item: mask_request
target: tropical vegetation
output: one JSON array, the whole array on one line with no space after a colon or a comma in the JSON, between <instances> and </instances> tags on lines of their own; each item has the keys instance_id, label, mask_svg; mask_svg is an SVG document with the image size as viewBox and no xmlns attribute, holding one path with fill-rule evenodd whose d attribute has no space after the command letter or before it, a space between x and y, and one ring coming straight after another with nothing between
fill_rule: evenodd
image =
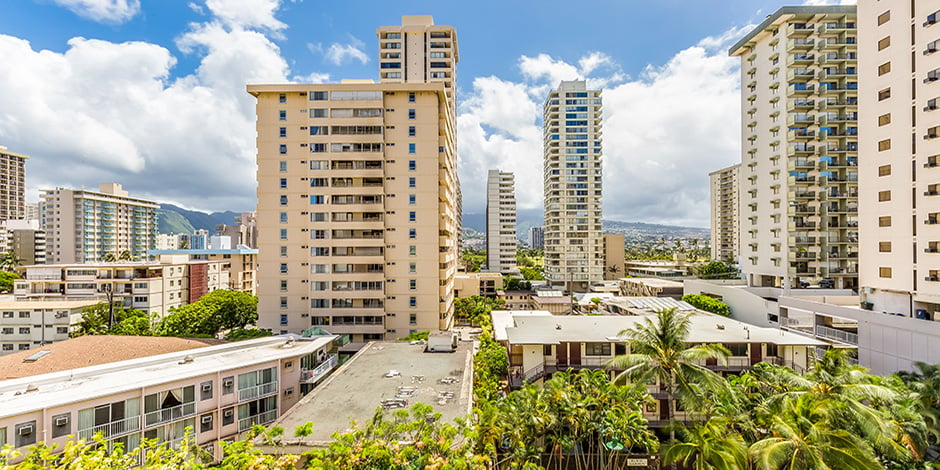
<instances>
[{"instance_id":1,"label":"tropical vegetation","mask_svg":"<svg viewBox=\"0 0 940 470\"><path fill-rule=\"evenodd\" d=\"M689 294L682 297L681 300L686 302L698 309L706 311L727 317L730 317L732 313L730 308L726 303L703 294Z\"/></svg>"}]
</instances>

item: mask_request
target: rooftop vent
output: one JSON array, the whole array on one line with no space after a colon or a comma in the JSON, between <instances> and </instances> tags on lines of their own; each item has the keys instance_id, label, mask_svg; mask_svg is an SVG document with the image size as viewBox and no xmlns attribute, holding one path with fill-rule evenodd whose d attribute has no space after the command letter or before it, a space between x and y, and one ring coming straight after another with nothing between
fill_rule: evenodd
<instances>
[{"instance_id":1,"label":"rooftop vent","mask_svg":"<svg viewBox=\"0 0 940 470\"><path fill-rule=\"evenodd\" d=\"M36 362L37 361L49 354L52 352L47 350L45 351L38 351L23 359L23 362L28 363Z\"/></svg>"},{"instance_id":2,"label":"rooftop vent","mask_svg":"<svg viewBox=\"0 0 940 470\"><path fill-rule=\"evenodd\" d=\"M194 362L194 356L190 355L186 355L179 363L180 364L188 364Z\"/></svg>"},{"instance_id":3,"label":"rooftop vent","mask_svg":"<svg viewBox=\"0 0 940 470\"><path fill-rule=\"evenodd\" d=\"M38 388L39 387L34 384L28 384L26 388L25 393L35 392L39 390Z\"/></svg>"}]
</instances>

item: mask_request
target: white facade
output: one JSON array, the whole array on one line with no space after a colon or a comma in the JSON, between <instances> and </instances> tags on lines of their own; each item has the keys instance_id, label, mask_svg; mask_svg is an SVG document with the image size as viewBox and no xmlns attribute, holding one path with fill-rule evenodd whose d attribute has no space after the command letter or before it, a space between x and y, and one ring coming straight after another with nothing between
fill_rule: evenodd
<instances>
[{"instance_id":1,"label":"white facade","mask_svg":"<svg viewBox=\"0 0 940 470\"><path fill-rule=\"evenodd\" d=\"M601 217L602 177L602 107L601 90L588 90L585 81L562 81L558 88L550 93L543 107L544 129L544 208L545 276L552 284L573 291L586 292L591 284L604 279L604 260Z\"/></svg>"},{"instance_id":2,"label":"white facade","mask_svg":"<svg viewBox=\"0 0 940 470\"><path fill-rule=\"evenodd\" d=\"M731 54L741 58L742 108L742 161L739 174L741 202L739 214L741 268L752 286L775 287L798 287L826 280L838 287L857 288L858 254L858 177L856 41L855 6L800 6L780 8L731 49Z\"/></svg>"},{"instance_id":3,"label":"white facade","mask_svg":"<svg viewBox=\"0 0 940 470\"><path fill-rule=\"evenodd\" d=\"M47 344L68 339L71 326L80 319L82 310L85 306L94 305L98 301L2 301L0 305L0 356L18 351L28 350Z\"/></svg>"},{"instance_id":4,"label":"white facade","mask_svg":"<svg viewBox=\"0 0 940 470\"><path fill-rule=\"evenodd\" d=\"M498 170L490 170L488 174L486 214L487 266L489 271L506 274L517 271L516 264L516 206L514 190L514 177L512 173Z\"/></svg>"}]
</instances>

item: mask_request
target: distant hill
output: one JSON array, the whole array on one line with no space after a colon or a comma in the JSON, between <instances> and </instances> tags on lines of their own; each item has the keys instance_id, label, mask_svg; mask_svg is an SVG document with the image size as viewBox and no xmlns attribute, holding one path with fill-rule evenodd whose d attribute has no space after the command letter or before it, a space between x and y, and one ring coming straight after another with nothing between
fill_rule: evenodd
<instances>
[{"instance_id":1,"label":"distant hill","mask_svg":"<svg viewBox=\"0 0 940 470\"><path fill-rule=\"evenodd\" d=\"M199 229L205 229L211 234L215 233L217 225L232 225L236 222L236 218L241 212L226 211L209 213L187 210L171 204L161 204L158 210L158 232L163 233L191 233Z\"/></svg>"},{"instance_id":2,"label":"distant hill","mask_svg":"<svg viewBox=\"0 0 940 470\"><path fill-rule=\"evenodd\" d=\"M674 238L699 238L706 239L710 237L710 230L706 228L674 226L653 224L638 222L628 222L609 220L602 220L603 229L604 233L623 233L627 239L641 240L645 239ZM543 225L543 211L539 209L522 209L517 212L517 238L524 241L528 241L528 231L530 227ZM485 233L486 227L485 214L464 214L462 220L463 226L481 232Z\"/></svg>"}]
</instances>

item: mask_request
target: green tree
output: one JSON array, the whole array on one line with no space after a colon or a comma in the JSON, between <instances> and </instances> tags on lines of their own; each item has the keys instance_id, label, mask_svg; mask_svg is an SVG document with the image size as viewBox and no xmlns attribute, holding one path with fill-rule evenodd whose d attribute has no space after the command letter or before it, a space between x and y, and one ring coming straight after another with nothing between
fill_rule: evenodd
<instances>
[{"instance_id":1,"label":"green tree","mask_svg":"<svg viewBox=\"0 0 940 470\"><path fill-rule=\"evenodd\" d=\"M712 419L704 423L697 424L689 428L681 428L678 433L680 440L666 445L663 450L663 460L665 464L679 463L685 468L693 470L735 470L747 468L747 457L748 447L741 435L734 431L733 424L723 420Z\"/></svg>"},{"instance_id":2,"label":"green tree","mask_svg":"<svg viewBox=\"0 0 940 470\"><path fill-rule=\"evenodd\" d=\"M537 268L527 267L520 267L520 272L523 276L524 279L529 281L534 280L545 280L544 276L541 270Z\"/></svg>"},{"instance_id":3,"label":"green tree","mask_svg":"<svg viewBox=\"0 0 940 470\"><path fill-rule=\"evenodd\" d=\"M11 251L0 253L0 270L7 272L13 272L15 268L21 264L23 260L21 259L11 250Z\"/></svg>"},{"instance_id":4,"label":"green tree","mask_svg":"<svg viewBox=\"0 0 940 470\"><path fill-rule=\"evenodd\" d=\"M220 289L208 293L197 301L171 310L160 323L157 330L160 335L167 336L213 336L225 330L241 328L256 322L258 317L257 310L257 297L244 292L224 290Z\"/></svg>"},{"instance_id":5,"label":"green tree","mask_svg":"<svg viewBox=\"0 0 940 470\"><path fill-rule=\"evenodd\" d=\"M925 460L940 461L940 365L936 364L932 365L922 362L916 362L914 365L916 370L912 372L903 371L896 374L906 387L915 393L920 405L919 413L924 419L927 430L928 447L925 454Z\"/></svg>"},{"instance_id":6,"label":"green tree","mask_svg":"<svg viewBox=\"0 0 940 470\"><path fill-rule=\"evenodd\" d=\"M113 263L117 261L117 257L115 254L111 253L106 253L106 254L102 256L101 260L104 262L109 263Z\"/></svg>"},{"instance_id":7,"label":"green tree","mask_svg":"<svg viewBox=\"0 0 940 470\"><path fill-rule=\"evenodd\" d=\"M146 313L135 309L127 309L116 302L113 306L113 325L111 325L112 310L106 301L96 304L83 307L81 318L71 336L75 337L85 335L101 335L110 334L115 335L146 336L152 334L151 326L153 321Z\"/></svg>"},{"instance_id":8,"label":"green tree","mask_svg":"<svg viewBox=\"0 0 940 470\"><path fill-rule=\"evenodd\" d=\"M715 344L704 344L691 346L687 343L691 317L672 308L658 311L653 319L648 318L634 328L621 331L620 336L628 339L630 353L617 356L609 362L608 368L623 370L616 379L637 384L658 383L661 392L667 397L659 402L667 411L667 421L674 419L673 400L679 400L689 410L702 409L709 391L718 391L728 388L725 379L701 364L706 360L726 361L730 353L725 347Z\"/></svg>"},{"instance_id":9,"label":"green tree","mask_svg":"<svg viewBox=\"0 0 940 470\"><path fill-rule=\"evenodd\" d=\"M740 277L740 271L735 267L728 265L721 261L713 261L702 265L701 265L693 269L695 275L702 279L736 279Z\"/></svg>"},{"instance_id":10,"label":"green tree","mask_svg":"<svg viewBox=\"0 0 940 470\"><path fill-rule=\"evenodd\" d=\"M703 294L689 294L682 297L681 300L686 302L696 308L727 317L731 317L731 310L729 306L723 302Z\"/></svg>"},{"instance_id":11,"label":"green tree","mask_svg":"<svg viewBox=\"0 0 940 470\"><path fill-rule=\"evenodd\" d=\"M120 252L117 258L117 260L122 261L131 261L133 260L133 256L130 251L125 249Z\"/></svg>"},{"instance_id":12,"label":"green tree","mask_svg":"<svg viewBox=\"0 0 940 470\"><path fill-rule=\"evenodd\" d=\"M18 273L12 272L0 271L0 292L9 293L13 291L14 285L14 280L22 278Z\"/></svg>"}]
</instances>

